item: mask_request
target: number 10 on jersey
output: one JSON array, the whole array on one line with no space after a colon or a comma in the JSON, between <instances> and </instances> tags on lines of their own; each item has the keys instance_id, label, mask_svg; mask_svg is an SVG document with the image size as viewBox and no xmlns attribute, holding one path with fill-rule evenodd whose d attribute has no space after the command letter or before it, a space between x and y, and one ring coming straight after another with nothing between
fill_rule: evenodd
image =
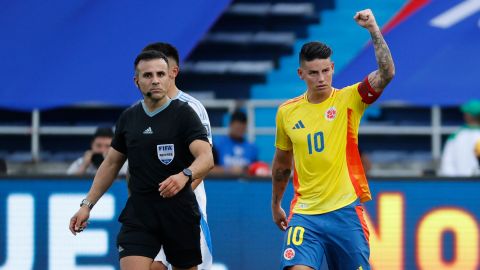
<instances>
[{"instance_id":1,"label":"number 10 on jersey","mask_svg":"<svg viewBox=\"0 0 480 270\"><path fill-rule=\"evenodd\" d=\"M311 133L307 135L308 149L310 156L313 152L314 149L315 151L316 152L322 152L324 149L324 136L323 132L317 132L313 134L313 137Z\"/></svg>"}]
</instances>

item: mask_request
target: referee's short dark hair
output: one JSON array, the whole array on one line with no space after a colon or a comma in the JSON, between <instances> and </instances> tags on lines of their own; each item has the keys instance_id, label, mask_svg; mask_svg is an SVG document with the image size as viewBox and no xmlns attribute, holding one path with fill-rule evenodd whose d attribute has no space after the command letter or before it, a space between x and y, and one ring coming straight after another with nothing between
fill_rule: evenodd
<instances>
[{"instance_id":1,"label":"referee's short dark hair","mask_svg":"<svg viewBox=\"0 0 480 270\"><path fill-rule=\"evenodd\" d=\"M154 42L156 43L151 43L144 47L142 51L147 51L151 50L160 52L164 54L168 57L174 59L177 65L179 65L179 54L177 48L172 45L172 44L164 42Z\"/></svg>"},{"instance_id":2,"label":"referee's short dark hair","mask_svg":"<svg viewBox=\"0 0 480 270\"><path fill-rule=\"evenodd\" d=\"M145 61L157 59L163 59L167 64L168 66L168 59L166 55L158 51L152 50L148 50L146 51L142 51L136 58L134 62L134 68L136 72L137 67L139 62L143 60Z\"/></svg>"},{"instance_id":3,"label":"referee's short dark hair","mask_svg":"<svg viewBox=\"0 0 480 270\"><path fill-rule=\"evenodd\" d=\"M333 53L332 49L327 45L321 42L315 41L313 42L309 42L304 44L301 49L299 56L299 60L300 64L305 61L312 61L316 59L328 59Z\"/></svg>"},{"instance_id":4,"label":"referee's short dark hair","mask_svg":"<svg viewBox=\"0 0 480 270\"><path fill-rule=\"evenodd\" d=\"M230 121L230 123L237 121L242 123L246 123L247 121L247 115L243 112L239 110L236 110L232 115Z\"/></svg>"}]
</instances>

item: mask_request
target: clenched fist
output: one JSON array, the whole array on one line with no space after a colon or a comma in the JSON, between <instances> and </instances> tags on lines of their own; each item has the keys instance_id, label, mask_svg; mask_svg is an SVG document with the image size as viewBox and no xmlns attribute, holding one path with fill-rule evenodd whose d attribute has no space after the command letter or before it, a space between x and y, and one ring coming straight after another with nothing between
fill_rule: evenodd
<instances>
[{"instance_id":1,"label":"clenched fist","mask_svg":"<svg viewBox=\"0 0 480 270\"><path fill-rule=\"evenodd\" d=\"M364 10L358 11L353 18L357 23L359 25L371 31L379 29L372 11L370 9L366 9Z\"/></svg>"}]
</instances>

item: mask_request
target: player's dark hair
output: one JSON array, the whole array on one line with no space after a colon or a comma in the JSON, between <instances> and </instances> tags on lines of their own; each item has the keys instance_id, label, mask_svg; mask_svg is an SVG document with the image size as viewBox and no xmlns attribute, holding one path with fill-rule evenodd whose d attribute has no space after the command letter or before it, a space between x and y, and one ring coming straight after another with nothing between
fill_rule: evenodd
<instances>
[{"instance_id":1,"label":"player's dark hair","mask_svg":"<svg viewBox=\"0 0 480 270\"><path fill-rule=\"evenodd\" d=\"M247 121L247 116L244 112L237 110L232 115L230 121L230 123L237 121L242 123L246 123Z\"/></svg>"},{"instance_id":2,"label":"player's dark hair","mask_svg":"<svg viewBox=\"0 0 480 270\"><path fill-rule=\"evenodd\" d=\"M142 49L142 51L146 51L151 50L158 51L164 54L168 57L173 58L176 62L177 65L179 65L179 55L178 51L174 46L169 43L161 42L154 42L156 43L151 43Z\"/></svg>"},{"instance_id":3,"label":"player's dark hair","mask_svg":"<svg viewBox=\"0 0 480 270\"><path fill-rule=\"evenodd\" d=\"M315 41L316 42L310 42L306 43L303 45L299 55L299 60L300 64L305 61L312 61L316 59L328 59L333 53L332 49L330 47L323 43Z\"/></svg>"},{"instance_id":4,"label":"player's dark hair","mask_svg":"<svg viewBox=\"0 0 480 270\"><path fill-rule=\"evenodd\" d=\"M159 59L163 59L167 64L168 66L168 59L166 55L158 51L152 50L148 50L146 51L142 51L136 58L134 62L134 68L136 71L139 62L143 60L147 61L150 60Z\"/></svg>"},{"instance_id":5,"label":"player's dark hair","mask_svg":"<svg viewBox=\"0 0 480 270\"><path fill-rule=\"evenodd\" d=\"M94 139L98 137L107 137L112 138L114 137L114 133L112 129L113 128L107 127L98 127L95 132L93 136L93 140Z\"/></svg>"}]
</instances>

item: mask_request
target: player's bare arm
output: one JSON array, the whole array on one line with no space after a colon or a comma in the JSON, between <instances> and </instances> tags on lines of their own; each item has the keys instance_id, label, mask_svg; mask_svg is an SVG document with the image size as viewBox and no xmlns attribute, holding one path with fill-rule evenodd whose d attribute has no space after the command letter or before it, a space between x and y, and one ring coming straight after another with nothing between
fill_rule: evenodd
<instances>
[{"instance_id":1,"label":"player's bare arm","mask_svg":"<svg viewBox=\"0 0 480 270\"><path fill-rule=\"evenodd\" d=\"M111 147L110 148L105 159L101 164L94 178L91 188L86 197L87 200L93 204L95 204L108 189L110 187L117 176L119 171L123 165L126 160L126 156ZM79 232L86 228L87 223L91 209L87 206L82 206L77 212L70 220L69 228L71 232L75 235Z\"/></svg>"},{"instance_id":2,"label":"player's bare arm","mask_svg":"<svg viewBox=\"0 0 480 270\"><path fill-rule=\"evenodd\" d=\"M210 144L208 142L200 140L195 140L188 146L191 152L195 159L189 168L192 172L192 179L203 179L214 166L213 157ZM166 197L171 197L178 193L185 185L188 181L188 178L181 171L180 173L173 175L169 177L164 181L159 184L159 191L161 196Z\"/></svg>"},{"instance_id":3,"label":"player's bare arm","mask_svg":"<svg viewBox=\"0 0 480 270\"><path fill-rule=\"evenodd\" d=\"M271 203L273 220L278 227L282 230L286 230L287 226L287 219L285 211L281 208L281 201L285 192L291 173L292 162L293 158L293 152L281 150L277 148L274 157L272 165L272 201Z\"/></svg>"},{"instance_id":4,"label":"player's bare arm","mask_svg":"<svg viewBox=\"0 0 480 270\"><path fill-rule=\"evenodd\" d=\"M376 22L374 15L370 9L366 9L358 12L355 14L354 19L359 25L367 29L370 33L372 40L375 52L376 60L378 65L378 69L368 75L368 80L370 85L379 95L393 78L395 74L395 68L392 56L388 46L385 41L380 29Z\"/></svg>"},{"instance_id":5,"label":"player's bare arm","mask_svg":"<svg viewBox=\"0 0 480 270\"><path fill-rule=\"evenodd\" d=\"M192 189L193 190L195 190L200 184L203 180L203 178L201 178L193 180L192 185L191 183Z\"/></svg>"}]
</instances>

